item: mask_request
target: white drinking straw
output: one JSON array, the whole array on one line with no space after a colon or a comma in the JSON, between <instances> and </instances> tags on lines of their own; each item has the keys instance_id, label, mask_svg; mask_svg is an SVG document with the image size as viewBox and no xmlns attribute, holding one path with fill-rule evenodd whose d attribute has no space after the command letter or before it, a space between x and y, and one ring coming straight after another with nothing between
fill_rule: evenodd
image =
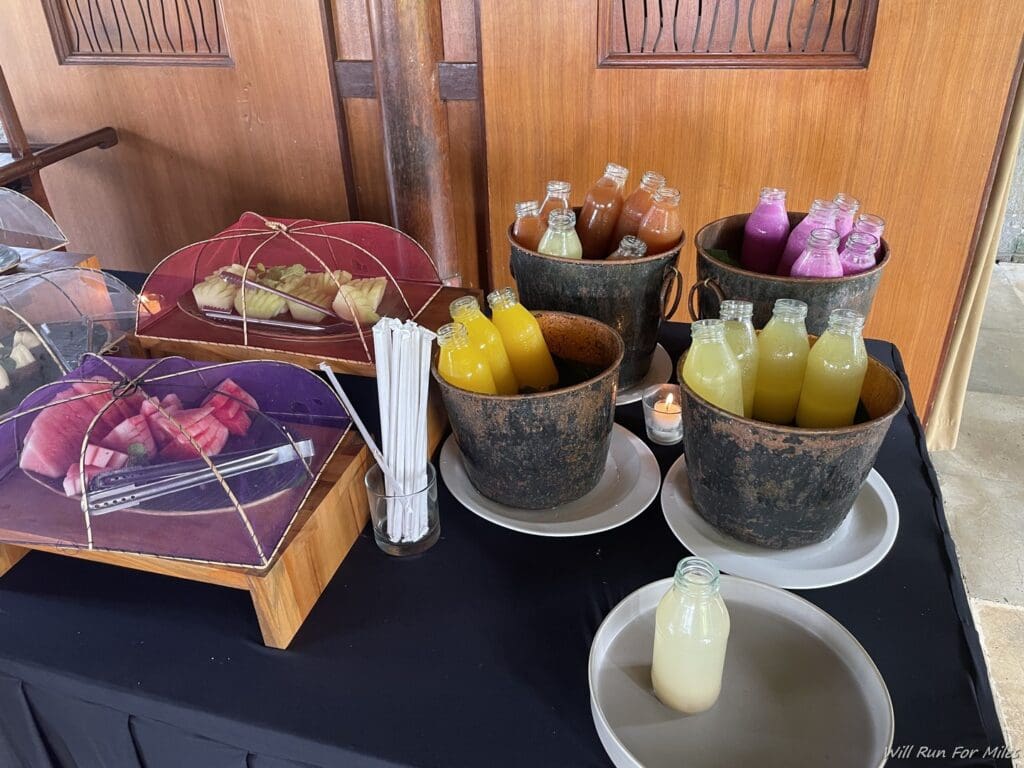
<instances>
[{"instance_id":1,"label":"white drinking straw","mask_svg":"<svg viewBox=\"0 0 1024 768\"><path fill-rule=\"evenodd\" d=\"M379 466L386 480L393 483L397 488L398 484L371 435L364 425L330 366L325 362L321 362L319 367L323 370L349 414Z\"/></svg>"}]
</instances>

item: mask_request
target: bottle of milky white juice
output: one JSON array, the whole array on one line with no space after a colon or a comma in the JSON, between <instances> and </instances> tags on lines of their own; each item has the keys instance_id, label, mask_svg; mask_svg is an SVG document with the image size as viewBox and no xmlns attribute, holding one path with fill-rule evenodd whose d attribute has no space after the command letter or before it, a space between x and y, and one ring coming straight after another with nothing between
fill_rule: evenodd
<instances>
[{"instance_id":1,"label":"bottle of milky white juice","mask_svg":"<svg viewBox=\"0 0 1024 768\"><path fill-rule=\"evenodd\" d=\"M659 602L656 612L655 634L651 675L654 691L662 703L680 712L693 714L709 710L716 702L720 693L730 626L729 613L719 591L719 572L711 562L698 557L688 557L678 563L672 586Z\"/></svg>"}]
</instances>

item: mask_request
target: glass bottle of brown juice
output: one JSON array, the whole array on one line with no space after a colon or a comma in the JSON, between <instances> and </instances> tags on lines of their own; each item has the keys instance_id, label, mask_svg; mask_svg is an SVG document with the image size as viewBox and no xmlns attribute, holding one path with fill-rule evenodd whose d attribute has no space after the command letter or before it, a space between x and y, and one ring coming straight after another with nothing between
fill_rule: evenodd
<instances>
[{"instance_id":1,"label":"glass bottle of brown juice","mask_svg":"<svg viewBox=\"0 0 1024 768\"><path fill-rule=\"evenodd\" d=\"M654 195L652 206L643 217L637 234L647 245L649 255L664 253L678 244L682 234L683 226L681 213L679 209L680 193L677 188L663 187Z\"/></svg>"},{"instance_id":2,"label":"glass bottle of brown juice","mask_svg":"<svg viewBox=\"0 0 1024 768\"><path fill-rule=\"evenodd\" d=\"M603 259L608 255L613 234L623 206L623 188L628 176L628 169L610 162L606 167L604 175L588 190L577 223L577 230L582 246L584 259Z\"/></svg>"},{"instance_id":3,"label":"glass bottle of brown juice","mask_svg":"<svg viewBox=\"0 0 1024 768\"><path fill-rule=\"evenodd\" d=\"M625 200L613 236L611 240L612 244L620 243L623 237L637 234L642 219L653 203L653 196L658 190L665 185L665 177L654 171L645 171L640 184Z\"/></svg>"},{"instance_id":4,"label":"glass bottle of brown juice","mask_svg":"<svg viewBox=\"0 0 1024 768\"><path fill-rule=\"evenodd\" d=\"M532 201L520 202L515 204L515 221L512 232L513 237L520 246L535 252L546 229L546 222L540 218L540 208L538 202L534 200Z\"/></svg>"}]
</instances>

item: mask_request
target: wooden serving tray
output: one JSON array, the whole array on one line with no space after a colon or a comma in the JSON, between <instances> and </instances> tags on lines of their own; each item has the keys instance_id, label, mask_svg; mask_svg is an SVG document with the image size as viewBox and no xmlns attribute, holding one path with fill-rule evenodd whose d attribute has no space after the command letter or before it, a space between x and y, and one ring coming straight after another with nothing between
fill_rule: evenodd
<instances>
[{"instance_id":1,"label":"wooden serving tray","mask_svg":"<svg viewBox=\"0 0 1024 768\"><path fill-rule=\"evenodd\" d=\"M355 428L349 430L321 475L281 546L277 557L264 569L196 563L147 555L67 548L40 544L0 544L0 577L31 551L37 550L180 578L244 590L250 592L265 646L281 649L287 648L370 518L364 476L373 462L369 450ZM432 455L447 428L447 420L439 399L432 394L428 411L428 454Z\"/></svg>"}]
</instances>

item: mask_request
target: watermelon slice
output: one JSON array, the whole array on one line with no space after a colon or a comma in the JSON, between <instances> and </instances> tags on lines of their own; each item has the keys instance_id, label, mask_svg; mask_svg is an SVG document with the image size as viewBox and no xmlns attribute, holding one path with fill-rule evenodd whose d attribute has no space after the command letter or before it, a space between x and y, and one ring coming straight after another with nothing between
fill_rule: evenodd
<instances>
[{"instance_id":1,"label":"watermelon slice","mask_svg":"<svg viewBox=\"0 0 1024 768\"><path fill-rule=\"evenodd\" d=\"M174 411L170 418L157 413L151 418L150 422L154 429L157 442L162 446L169 442L177 441L187 444L190 442L182 430L196 438L206 428L208 420L215 420L213 416L214 410L209 407Z\"/></svg>"},{"instance_id":2,"label":"watermelon slice","mask_svg":"<svg viewBox=\"0 0 1024 768\"><path fill-rule=\"evenodd\" d=\"M204 400L203 405L214 408L217 419L228 428L230 434L243 437L248 431L251 425L251 420L247 414L248 410L258 410L257 401L239 385L229 378L224 380L215 388L214 392Z\"/></svg>"},{"instance_id":3,"label":"watermelon slice","mask_svg":"<svg viewBox=\"0 0 1024 768\"><path fill-rule=\"evenodd\" d=\"M113 403L106 410L97 425L98 433L97 437L101 437L126 419L137 414L146 397L140 392L136 392L129 396L115 399L111 391L114 386L113 382L100 378L95 378L85 381L72 383L72 388L77 395L90 394L78 401L86 404L96 414L109 403Z\"/></svg>"},{"instance_id":4,"label":"watermelon slice","mask_svg":"<svg viewBox=\"0 0 1024 768\"><path fill-rule=\"evenodd\" d=\"M103 447L112 449L128 455L132 453L131 446L135 444L140 445L147 458L152 459L157 453L156 443L145 416L138 414L121 422L100 442Z\"/></svg>"},{"instance_id":5,"label":"watermelon slice","mask_svg":"<svg viewBox=\"0 0 1024 768\"><path fill-rule=\"evenodd\" d=\"M212 457L220 453L226 445L229 435L228 428L219 422L213 415L209 415L203 420L188 429L203 453L208 457ZM190 459L200 457L200 452L181 434L179 439L169 442L160 450L160 458L167 461Z\"/></svg>"},{"instance_id":6,"label":"watermelon slice","mask_svg":"<svg viewBox=\"0 0 1024 768\"><path fill-rule=\"evenodd\" d=\"M19 459L19 465L23 470L32 471L54 479L64 477L69 466L78 461L80 450L93 417L88 410L79 407L77 401L58 401L39 411L25 437Z\"/></svg>"},{"instance_id":7,"label":"watermelon slice","mask_svg":"<svg viewBox=\"0 0 1024 768\"><path fill-rule=\"evenodd\" d=\"M224 411L216 412L215 414L219 422L226 427L231 435L240 436L246 435L251 425L251 419L245 412L240 410L234 417L227 416Z\"/></svg>"},{"instance_id":8,"label":"watermelon slice","mask_svg":"<svg viewBox=\"0 0 1024 768\"><path fill-rule=\"evenodd\" d=\"M103 468L116 469L124 467L128 462L129 458L128 454L91 443L86 446L85 455L85 464L99 468Z\"/></svg>"},{"instance_id":9,"label":"watermelon slice","mask_svg":"<svg viewBox=\"0 0 1024 768\"><path fill-rule=\"evenodd\" d=\"M80 470L80 465L76 462L70 466L64 479L63 484L64 493L69 497L79 496L83 493L84 487ZM93 477L106 471L108 468L86 465L85 468L85 483L89 482Z\"/></svg>"}]
</instances>

